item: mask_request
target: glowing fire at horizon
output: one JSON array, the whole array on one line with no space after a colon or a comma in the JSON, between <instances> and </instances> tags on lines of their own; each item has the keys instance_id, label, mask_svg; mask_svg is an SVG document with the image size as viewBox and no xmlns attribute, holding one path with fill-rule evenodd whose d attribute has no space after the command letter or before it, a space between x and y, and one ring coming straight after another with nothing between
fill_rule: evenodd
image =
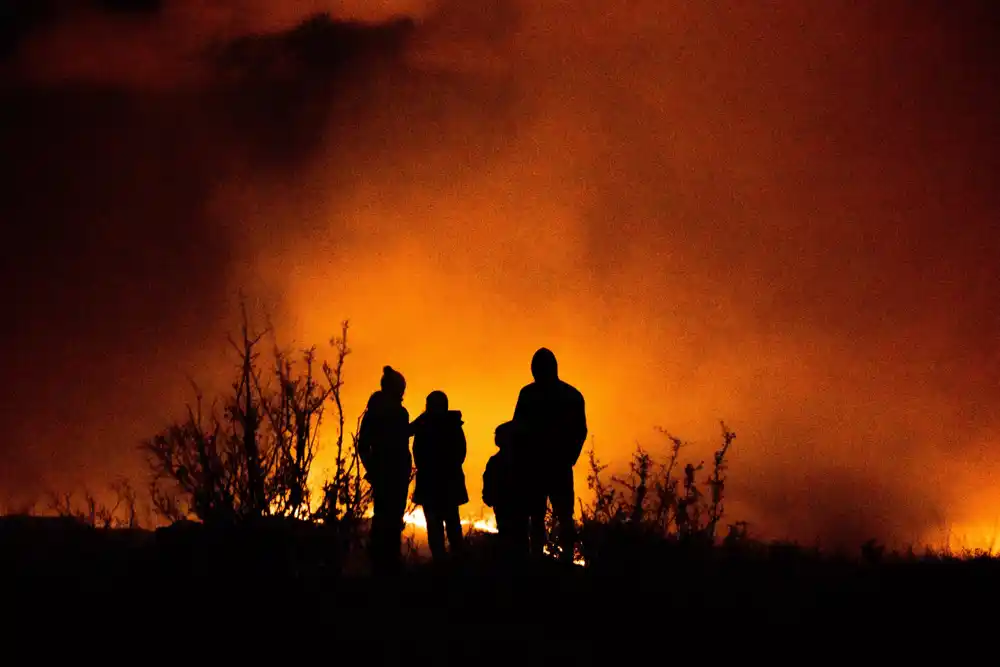
<instances>
[{"instance_id":1,"label":"glowing fire at horizon","mask_svg":"<svg viewBox=\"0 0 1000 667\"><path fill-rule=\"evenodd\" d=\"M471 526L474 531L483 532L494 534L498 533L495 517L492 515L486 518L476 519L463 518L460 523L464 526ZM422 509L418 507L414 511L404 514L404 521L407 525L416 527L426 531L427 525L426 519ZM370 510L366 516L371 517L372 513Z\"/></svg>"},{"instance_id":2,"label":"glowing fire at horizon","mask_svg":"<svg viewBox=\"0 0 1000 667\"><path fill-rule=\"evenodd\" d=\"M475 519L465 518L461 519L461 524L467 527L471 526L472 530L479 532L494 534L498 534L495 516L491 515L485 518ZM417 507L413 512L408 512L404 514L404 523L416 529L426 532L427 524L425 516L421 508ZM574 560L574 565L581 566L586 566L586 560L578 556ZM547 546L543 552L548 556L553 556L553 553ZM373 517L373 510L369 509L365 516L367 519Z\"/></svg>"}]
</instances>

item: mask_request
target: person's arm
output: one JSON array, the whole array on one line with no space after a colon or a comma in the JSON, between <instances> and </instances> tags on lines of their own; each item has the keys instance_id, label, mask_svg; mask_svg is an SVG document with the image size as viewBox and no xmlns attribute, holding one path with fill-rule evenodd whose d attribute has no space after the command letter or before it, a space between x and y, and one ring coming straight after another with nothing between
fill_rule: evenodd
<instances>
[{"instance_id":1,"label":"person's arm","mask_svg":"<svg viewBox=\"0 0 1000 667\"><path fill-rule=\"evenodd\" d=\"M496 500L495 495L495 487L496 465L495 458L491 457L487 463L483 475L482 498L484 504L489 507L494 507Z\"/></svg>"},{"instance_id":2,"label":"person's arm","mask_svg":"<svg viewBox=\"0 0 1000 667\"><path fill-rule=\"evenodd\" d=\"M467 453L467 440L463 427L459 426L458 430L457 439L458 451L456 452L459 465L463 465L466 459Z\"/></svg>"},{"instance_id":3,"label":"person's arm","mask_svg":"<svg viewBox=\"0 0 1000 667\"><path fill-rule=\"evenodd\" d=\"M527 393L527 387L525 387L520 390L516 404L512 421L516 423L522 423L527 416L529 399L526 395Z\"/></svg>"},{"instance_id":4,"label":"person's arm","mask_svg":"<svg viewBox=\"0 0 1000 667\"><path fill-rule=\"evenodd\" d=\"M362 463L366 470L366 474L372 470L374 466L374 461L373 440L376 436L373 421L375 418L367 407L361 418L357 440L357 452Z\"/></svg>"},{"instance_id":5,"label":"person's arm","mask_svg":"<svg viewBox=\"0 0 1000 667\"><path fill-rule=\"evenodd\" d=\"M576 464L582 452L588 433L585 402L582 394L578 394L578 399L574 401L573 438L572 440L573 446L571 462L573 466Z\"/></svg>"},{"instance_id":6,"label":"person's arm","mask_svg":"<svg viewBox=\"0 0 1000 667\"><path fill-rule=\"evenodd\" d=\"M415 436L413 440L412 452L413 456L413 464L418 469L424 468L429 464L425 459L427 455L426 447L420 447L425 444L424 439Z\"/></svg>"},{"instance_id":7,"label":"person's arm","mask_svg":"<svg viewBox=\"0 0 1000 667\"><path fill-rule=\"evenodd\" d=\"M400 405L399 420L399 435L401 439L405 439L407 443L407 447L409 447L409 440L414 434L413 429L414 425L410 423L409 414L406 408ZM413 422L415 423L419 418L419 417Z\"/></svg>"},{"instance_id":8,"label":"person's arm","mask_svg":"<svg viewBox=\"0 0 1000 667\"><path fill-rule=\"evenodd\" d=\"M536 400L532 385L527 385L521 389L515 408L514 416L511 422L509 439L519 448L530 447L529 443L537 426L538 413L537 406L534 404Z\"/></svg>"}]
</instances>

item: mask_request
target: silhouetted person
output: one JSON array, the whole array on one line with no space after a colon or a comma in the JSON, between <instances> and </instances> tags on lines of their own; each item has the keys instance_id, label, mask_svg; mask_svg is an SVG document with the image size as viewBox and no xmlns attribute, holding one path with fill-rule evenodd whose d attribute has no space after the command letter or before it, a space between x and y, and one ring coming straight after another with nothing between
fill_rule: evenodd
<instances>
[{"instance_id":1,"label":"silhouetted person","mask_svg":"<svg viewBox=\"0 0 1000 667\"><path fill-rule=\"evenodd\" d=\"M389 366L384 366L381 381L381 389L373 393L369 400L359 430L358 450L366 470L366 475L372 487L374 511L371 527L370 544L373 565L380 571L396 569L400 564L400 548L412 463L409 446L410 428L408 412L402 404L406 384L404 377Z\"/></svg>"},{"instance_id":2,"label":"silhouetted person","mask_svg":"<svg viewBox=\"0 0 1000 667\"><path fill-rule=\"evenodd\" d=\"M521 462L517 459L515 425L511 422L507 422L498 426L495 431L495 441L498 451L488 460L483 476L482 498L485 505L493 509L497 526L499 541L507 558L517 558L528 554L528 520L522 482L525 476L520 473Z\"/></svg>"},{"instance_id":3,"label":"silhouetted person","mask_svg":"<svg viewBox=\"0 0 1000 667\"><path fill-rule=\"evenodd\" d=\"M445 556L445 530L451 554L456 555L461 552L464 538L458 508L469 501L463 468L467 450L467 444L460 410L449 410L448 398L444 392L434 391L427 396L425 411L415 419L411 426L414 434L413 455L417 471L413 502L422 506L427 523L428 542L435 562L441 562Z\"/></svg>"},{"instance_id":4,"label":"silhouetted person","mask_svg":"<svg viewBox=\"0 0 1000 667\"><path fill-rule=\"evenodd\" d=\"M541 555L545 539L544 515L547 502L551 502L553 513L558 523L561 555L564 560L572 561L575 547L575 530L573 519L575 496L574 491L573 468L580 455L588 433L583 396L577 389L560 379L555 355L548 348L541 348L532 356L531 369L534 381L520 390L513 420L516 426L519 442L526 449L526 455L534 464L531 470L533 479L529 486L530 500L529 510L531 550L534 555Z\"/></svg>"}]
</instances>

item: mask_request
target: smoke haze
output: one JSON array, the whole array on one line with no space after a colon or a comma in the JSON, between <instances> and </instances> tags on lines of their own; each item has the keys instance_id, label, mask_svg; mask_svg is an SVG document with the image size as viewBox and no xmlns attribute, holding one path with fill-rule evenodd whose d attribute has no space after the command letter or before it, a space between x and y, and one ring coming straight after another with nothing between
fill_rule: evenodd
<instances>
[{"instance_id":1,"label":"smoke haze","mask_svg":"<svg viewBox=\"0 0 1000 667\"><path fill-rule=\"evenodd\" d=\"M492 449L492 427L510 417L533 351L544 344L557 352L563 377L583 391L599 456L622 463L637 442L665 451L655 425L692 440L690 459L709 459L721 417L735 430L728 512L766 535L853 545L873 536L902 542L940 538L945 525L982 540L1000 511L995 459L1000 420L997 196L997 12L987 3L733 3L722 6L691 2L319 2L165 2L127 12L82 2L50 2L33 14L14 1L0 69L0 215L11 232L3 249L7 396L0 407L0 484L9 496L29 496L140 470L134 446L182 407L189 394L185 372L209 382L225 378L225 344L240 288L257 298L287 341L324 344L349 317L353 352L348 361L348 415L357 415L387 362L406 374L411 417L431 389L444 389L467 420L469 495L478 499L480 474ZM320 10L364 25L299 24Z\"/></svg>"}]
</instances>

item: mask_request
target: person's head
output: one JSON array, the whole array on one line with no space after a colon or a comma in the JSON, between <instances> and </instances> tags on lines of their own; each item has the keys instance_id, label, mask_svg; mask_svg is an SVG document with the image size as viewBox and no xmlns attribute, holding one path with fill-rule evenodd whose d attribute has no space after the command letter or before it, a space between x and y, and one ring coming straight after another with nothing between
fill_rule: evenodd
<instances>
[{"instance_id":1,"label":"person's head","mask_svg":"<svg viewBox=\"0 0 1000 667\"><path fill-rule=\"evenodd\" d=\"M540 382L552 381L558 379L558 370L556 358L553 352L547 348L543 347L536 351L531 362L531 370L534 380Z\"/></svg>"},{"instance_id":2,"label":"person's head","mask_svg":"<svg viewBox=\"0 0 1000 667\"><path fill-rule=\"evenodd\" d=\"M380 381L381 391L402 401L405 391L406 384L404 376L390 366L386 365L383 369L383 373Z\"/></svg>"},{"instance_id":3,"label":"person's head","mask_svg":"<svg viewBox=\"0 0 1000 667\"><path fill-rule=\"evenodd\" d=\"M444 391L436 390L427 395L426 402L426 411L429 413L438 413L447 412L449 408L448 398Z\"/></svg>"},{"instance_id":4,"label":"person's head","mask_svg":"<svg viewBox=\"0 0 1000 667\"><path fill-rule=\"evenodd\" d=\"M508 421L496 427L495 432L495 443L498 448L503 449L510 446L514 433L514 422Z\"/></svg>"}]
</instances>

